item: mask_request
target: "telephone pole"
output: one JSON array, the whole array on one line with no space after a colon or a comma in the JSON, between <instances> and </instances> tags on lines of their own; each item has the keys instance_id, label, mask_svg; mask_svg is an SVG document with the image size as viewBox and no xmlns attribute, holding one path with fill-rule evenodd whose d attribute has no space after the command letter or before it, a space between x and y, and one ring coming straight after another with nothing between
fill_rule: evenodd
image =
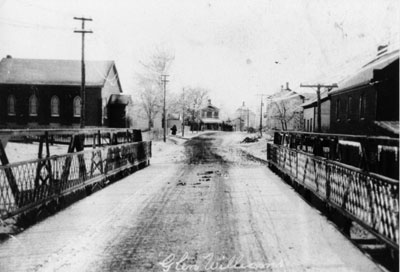
<instances>
[{"instance_id":1,"label":"telephone pole","mask_svg":"<svg viewBox=\"0 0 400 272\"><path fill-rule=\"evenodd\" d=\"M330 85L316 84L312 85L300 84L300 87L313 88L317 88L316 92L317 94L317 132L321 132L321 98L320 91L321 87L329 88L331 89L339 86L335 83Z\"/></svg>"},{"instance_id":2,"label":"telephone pole","mask_svg":"<svg viewBox=\"0 0 400 272\"><path fill-rule=\"evenodd\" d=\"M164 94L163 101L163 105L164 121L163 119L164 124L163 141L166 142L167 126L166 106L166 83L168 82L167 77L170 75L161 75L161 81L163 85L163 90Z\"/></svg>"},{"instance_id":3,"label":"telephone pole","mask_svg":"<svg viewBox=\"0 0 400 272\"><path fill-rule=\"evenodd\" d=\"M75 30L74 33L81 33L82 35L82 49L81 70L81 94L80 92L81 100L81 112L80 127L83 128L85 127L85 109L86 102L85 81L85 63L84 58L85 34L88 33L93 33L93 31L91 30L85 30L85 21L92 21L92 19L91 18L79 17L75 17L72 19L77 20L81 20L82 24L82 29L80 30Z\"/></svg>"},{"instance_id":4,"label":"telephone pole","mask_svg":"<svg viewBox=\"0 0 400 272\"><path fill-rule=\"evenodd\" d=\"M185 112L185 88L182 88L182 137L184 137L185 121L185 114L184 116Z\"/></svg>"},{"instance_id":5,"label":"telephone pole","mask_svg":"<svg viewBox=\"0 0 400 272\"><path fill-rule=\"evenodd\" d=\"M260 131L260 135L262 138L262 115L263 101L263 97L268 95L264 94L257 94L257 96L260 96L260 128L259 126Z\"/></svg>"}]
</instances>

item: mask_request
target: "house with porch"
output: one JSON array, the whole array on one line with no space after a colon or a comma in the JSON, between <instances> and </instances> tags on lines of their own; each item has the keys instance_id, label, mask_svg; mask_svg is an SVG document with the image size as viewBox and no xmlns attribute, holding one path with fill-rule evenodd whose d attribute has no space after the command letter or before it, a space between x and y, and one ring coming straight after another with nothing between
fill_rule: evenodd
<instances>
[{"instance_id":1,"label":"house with porch","mask_svg":"<svg viewBox=\"0 0 400 272\"><path fill-rule=\"evenodd\" d=\"M218 108L211 104L211 99L208 100L208 105L200 110L200 125L202 130L221 130L222 120L219 119L219 108Z\"/></svg>"}]
</instances>

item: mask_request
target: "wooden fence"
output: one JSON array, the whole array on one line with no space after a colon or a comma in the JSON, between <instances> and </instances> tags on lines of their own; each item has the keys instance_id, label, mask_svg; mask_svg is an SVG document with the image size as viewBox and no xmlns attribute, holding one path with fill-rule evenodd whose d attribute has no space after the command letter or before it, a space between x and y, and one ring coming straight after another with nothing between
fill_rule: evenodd
<instances>
[{"instance_id":1,"label":"wooden fence","mask_svg":"<svg viewBox=\"0 0 400 272\"><path fill-rule=\"evenodd\" d=\"M26 136L36 139L40 142L39 147L39 158L32 160L9 164L3 147L0 140L0 152L2 164L0 168L0 219L5 219L29 210L78 190L88 188L88 186L98 185L102 187L108 181L118 176L126 175L136 170L141 166L148 165L151 155L151 142L141 140L141 136L126 130L122 131L115 131L111 133L102 131L79 131L80 135L75 132L69 135L65 132L45 130L41 132L37 131L31 135L25 131ZM49 145L52 139L57 139L62 143L68 144L68 154L49 156ZM85 142L93 141L92 148L84 151ZM44 143L47 150L47 156L42 159L42 152ZM109 139L107 142L101 139ZM3 135L9 135L4 132ZM101 135L109 135L104 137Z\"/></svg>"},{"instance_id":2,"label":"wooden fence","mask_svg":"<svg viewBox=\"0 0 400 272\"><path fill-rule=\"evenodd\" d=\"M309 190L323 202L339 211L349 219L358 223L367 229L381 240L393 248L399 250L399 181L377 174L367 172L355 167L312 154L287 146L277 144L267 143L267 159L270 167L274 167L282 173L289 176L291 180Z\"/></svg>"}]
</instances>

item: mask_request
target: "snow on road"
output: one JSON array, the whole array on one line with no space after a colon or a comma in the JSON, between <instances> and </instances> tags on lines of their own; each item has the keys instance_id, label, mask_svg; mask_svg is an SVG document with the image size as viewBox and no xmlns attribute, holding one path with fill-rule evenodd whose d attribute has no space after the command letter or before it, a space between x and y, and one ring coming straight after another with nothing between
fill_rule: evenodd
<instances>
[{"instance_id":1,"label":"snow on road","mask_svg":"<svg viewBox=\"0 0 400 272\"><path fill-rule=\"evenodd\" d=\"M55 215L0 244L0 271L380 271L380 268L343 237L319 212L308 205L288 186L259 161L251 159L241 151L242 134L230 133L211 134L204 133L188 141L175 137L166 143L158 142L153 143L153 158L150 166L84 199Z\"/></svg>"}]
</instances>

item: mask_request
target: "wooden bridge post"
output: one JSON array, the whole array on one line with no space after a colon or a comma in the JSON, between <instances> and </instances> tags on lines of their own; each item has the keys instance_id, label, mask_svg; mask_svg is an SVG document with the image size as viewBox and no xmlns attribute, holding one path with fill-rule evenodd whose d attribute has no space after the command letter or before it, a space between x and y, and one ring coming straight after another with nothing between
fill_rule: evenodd
<instances>
[{"instance_id":1,"label":"wooden bridge post","mask_svg":"<svg viewBox=\"0 0 400 272\"><path fill-rule=\"evenodd\" d=\"M44 135L40 136L38 159L40 160L37 165L35 178L34 182L34 186L33 197L40 199L51 193L51 189L53 185L53 179L51 163L47 158L50 158L49 141L48 132L46 131ZM46 146L46 160L42 160L43 146L44 142ZM47 174L43 179L41 173L43 168L46 168Z\"/></svg>"},{"instance_id":2,"label":"wooden bridge post","mask_svg":"<svg viewBox=\"0 0 400 272\"><path fill-rule=\"evenodd\" d=\"M11 168L8 168L8 167L4 169L10 188L16 202L18 202L18 200L20 193L17 183L11 169ZM1 163L3 166L7 166L9 163L6 153L1 140L0 141L0 159Z\"/></svg>"}]
</instances>

